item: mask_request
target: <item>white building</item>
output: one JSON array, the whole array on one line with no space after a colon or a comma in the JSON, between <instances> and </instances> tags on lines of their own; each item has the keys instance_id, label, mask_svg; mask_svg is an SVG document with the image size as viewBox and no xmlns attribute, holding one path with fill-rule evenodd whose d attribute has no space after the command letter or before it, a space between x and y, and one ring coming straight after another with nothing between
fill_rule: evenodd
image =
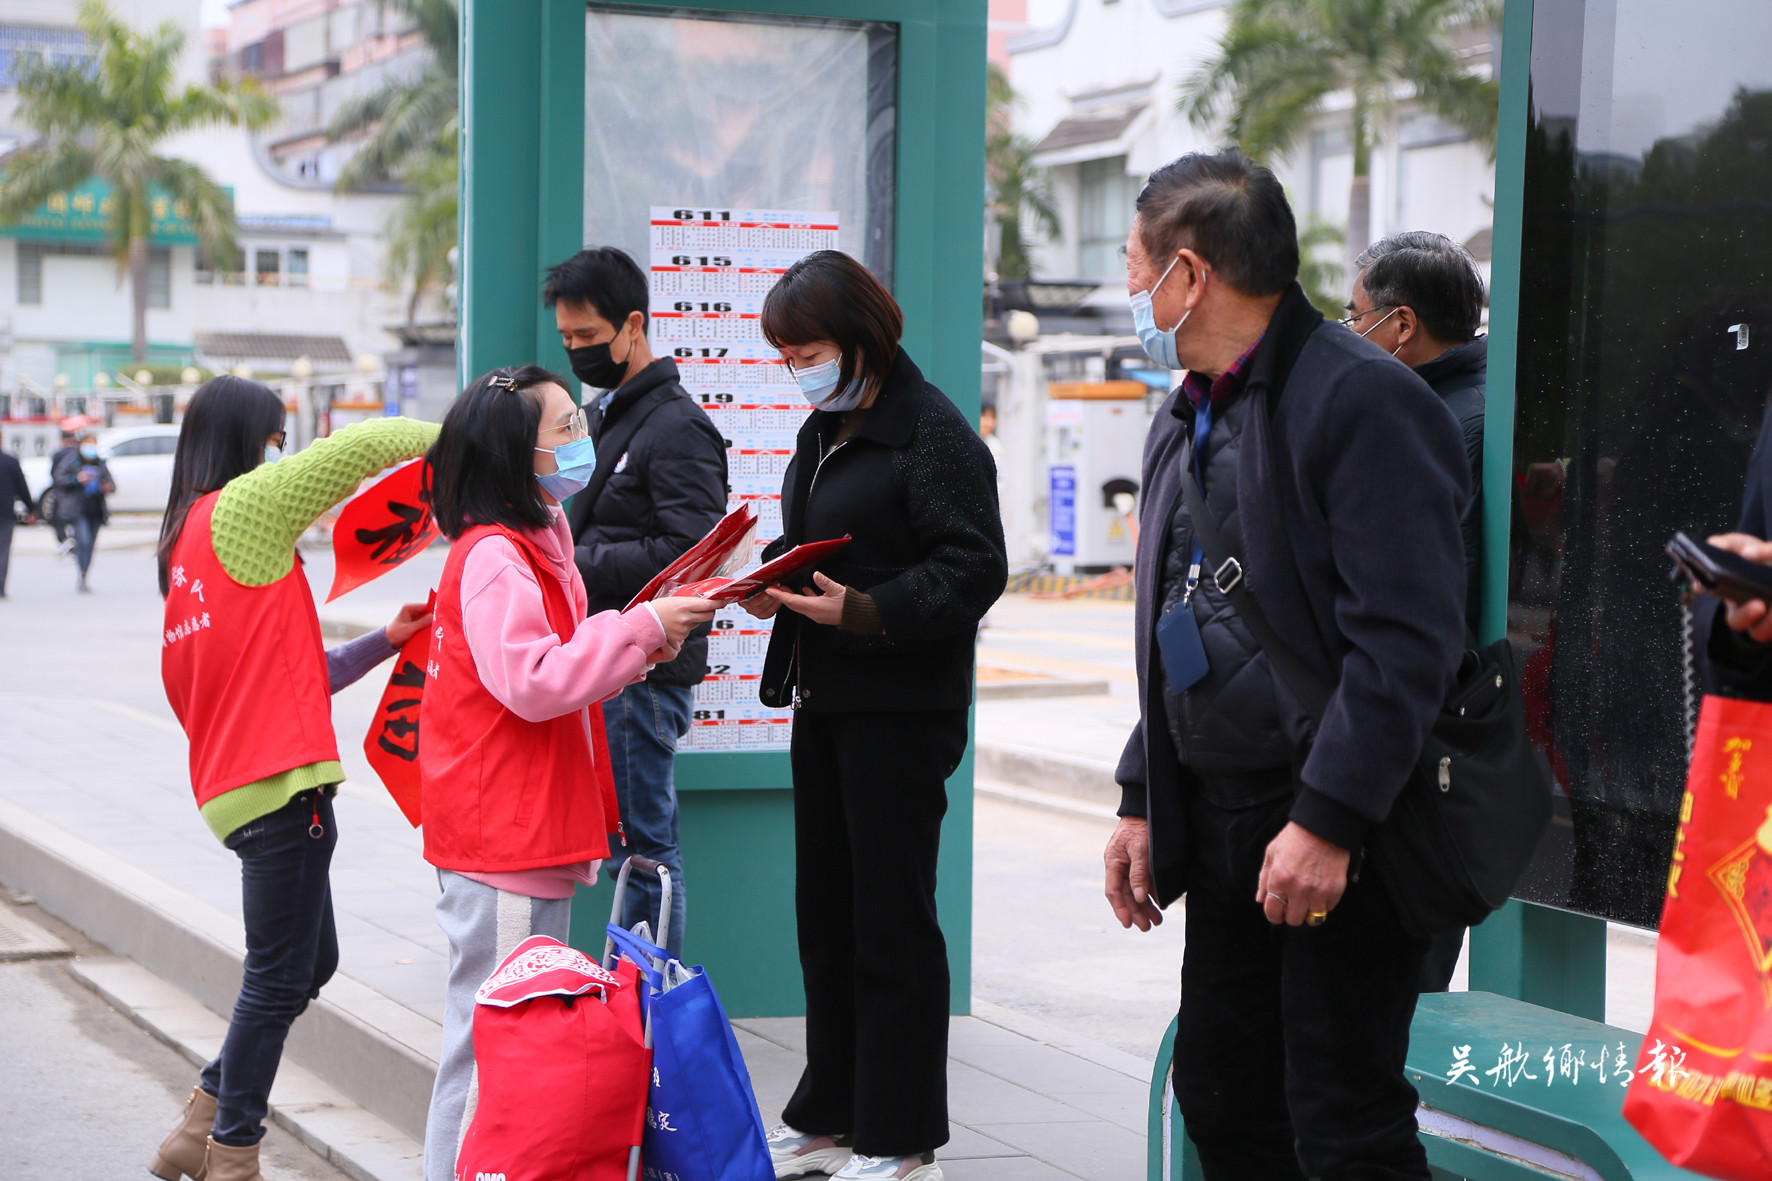
<instances>
[{"instance_id":1,"label":"white building","mask_svg":"<svg viewBox=\"0 0 1772 1181\"><path fill-rule=\"evenodd\" d=\"M1000 283L1001 308L1035 313L1041 325L1037 341L1003 317L986 348L985 389L995 404L1004 450L1002 504L1012 567L1024 570L1048 561L1061 570L1098 571L1130 560L1130 544L1111 493L1137 482L1144 430L1174 376L1149 364L1133 337L1119 250L1129 234L1135 200L1149 172L1187 152L1219 147L1219 135L1196 128L1178 108L1181 86L1218 48L1229 0L992 0L992 28L1006 54L1009 77L1020 98L1015 130L1035 144L1034 162L1045 170L1062 228L1054 239L1028 233L1037 283ZM1486 152L1456 130L1405 104L1399 127L1375 144L1370 169L1371 237L1415 229L1435 230L1469 246L1486 268L1494 177ZM1353 164L1346 103L1330 100L1302 145L1276 167L1302 226L1316 218L1346 229ZM1489 70L1493 46L1476 36L1464 49L1473 70ZM1323 248L1324 261L1345 262L1346 247ZM1151 390L1142 403L1118 400L1137 396L1131 379ZM1063 382L1065 398L1049 397L1049 388ZM1339 295L1344 299L1352 276L1343 275Z\"/></svg>"},{"instance_id":2,"label":"white building","mask_svg":"<svg viewBox=\"0 0 1772 1181\"><path fill-rule=\"evenodd\" d=\"M411 32L390 27L374 0L243 0L230 15L259 40L208 29L219 63L207 58L197 0L137 0L114 4L117 13L141 29L171 18L188 32L181 80L201 82L215 65L263 60L246 51L270 40L300 69L284 78L280 65L266 84L286 107L283 121L265 134L220 127L164 142L160 151L198 163L233 193L239 228L236 265L223 273L187 235L151 248L147 324L151 367L159 374L193 364L222 369L244 364L263 380L289 376L307 356L321 407L310 427L326 430L328 398L348 400L357 414L369 402L364 386L381 365L367 362L401 346L388 327L405 320L405 299L385 285L381 233L399 195L395 191L342 195L333 190L338 152L316 144L320 123L352 87L335 85L342 57L365 69L362 84L379 83L388 61L411 68ZM105 386L116 396L137 367L130 359L131 291L101 233L33 237L30 228L0 229L0 421L48 420L65 411L101 412ZM79 54L84 46L74 22L77 0L9 0L0 19L0 155L34 137L17 119L12 67L18 50ZM320 61L297 56L317 46ZM395 378L394 397L411 385ZM288 37L279 21L296 26Z\"/></svg>"},{"instance_id":3,"label":"white building","mask_svg":"<svg viewBox=\"0 0 1772 1181\"><path fill-rule=\"evenodd\" d=\"M1012 83L1023 100L1016 128L1037 144L1035 162L1048 169L1063 225L1062 236L1037 248L1036 262L1042 278L1120 281L1124 271L1116 253L1130 227L1133 200L1150 171L1188 151L1216 148L1220 137L1195 127L1177 107L1182 83L1213 53L1224 27L1228 0L1027 0L1027 30L1008 39ZM1372 237L1405 230L1430 229L1472 246L1486 262L1495 174L1484 150L1431 115L1406 109L1400 126L1376 145L1370 169ZM1331 102L1307 142L1276 167L1302 223L1314 216L1345 228L1353 168L1346 105ZM1489 70L1493 47L1479 38L1466 47L1466 59L1474 70Z\"/></svg>"}]
</instances>

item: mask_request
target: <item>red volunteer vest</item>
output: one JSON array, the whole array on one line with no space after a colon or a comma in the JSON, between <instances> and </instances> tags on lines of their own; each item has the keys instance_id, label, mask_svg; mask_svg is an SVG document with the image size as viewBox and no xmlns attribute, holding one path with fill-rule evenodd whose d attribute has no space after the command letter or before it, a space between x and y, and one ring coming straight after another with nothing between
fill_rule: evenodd
<instances>
[{"instance_id":1,"label":"red volunteer vest","mask_svg":"<svg viewBox=\"0 0 1772 1181\"><path fill-rule=\"evenodd\" d=\"M511 541L529 564L541 588L548 622L564 643L574 635L580 616L546 555L529 539L498 525L471 528L452 545L438 590L419 751L425 858L438 868L479 873L503 872L575 863L609 856L607 837L619 818L600 705L536 724L513 714L483 687L462 631L461 577L468 555L476 543L496 535Z\"/></svg>"},{"instance_id":2,"label":"red volunteer vest","mask_svg":"<svg viewBox=\"0 0 1772 1181\"><path fill-rule=\"evenodd\" d=\"M162 640L162 677L168 700L189 738L190 779L199 807L231 789L309 764L337 760L325 653L312 593L299 561L280 581L264 587L247 587L230 578L214 552L210 519L219 493L210 493L192 506L169 561L170 589L166 599Z\"/></svg>"}]
</instances>

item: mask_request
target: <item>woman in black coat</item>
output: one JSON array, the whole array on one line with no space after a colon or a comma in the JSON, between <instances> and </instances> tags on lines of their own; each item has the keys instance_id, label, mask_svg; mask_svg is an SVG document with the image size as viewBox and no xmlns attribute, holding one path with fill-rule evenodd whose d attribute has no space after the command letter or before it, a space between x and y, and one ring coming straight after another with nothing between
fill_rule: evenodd
<instances>
[{"instance_id":1,"label":"woman in black coat","mask_svg":"<svg viewBox=\"0 0 1772 1181\"><path fill-rule=\"evenodd\" d=\"M77 448L62 453L52 472L55 495L57 520L73 528L78 576L77 587L78 593L90 593L87 579L99 530L108 520L106 497L115 491L114 481L100 453L96 434L87 433L80 438Z\"/></svg>"},{"instance_id":2,"label":"woman in black coat","mask_svg":"<svg viewBox=\"0 0 1772 1181\"><path fill-rule=\"evenodd\" d=\"M805 542L850 536L804 586L771 588L744 605L757 617L777 617L759 690L763 704L796 708L790 749L795 795L798 935L807 1003L807 1068L770 1141L778 1179L828 1171L840 1177L940 1181L933 1150L947 1141L946 1076L949 973L935 902L936 868L946 782L966 749L977 623L1005 588L1007 568L992 456L971 425L899 347L903 315L890 294L863 266L838 251L820 251L791 266L765 300L761 326L813 406L782 486L784 532L766 556Z\"/></svg>"}]
</instances>

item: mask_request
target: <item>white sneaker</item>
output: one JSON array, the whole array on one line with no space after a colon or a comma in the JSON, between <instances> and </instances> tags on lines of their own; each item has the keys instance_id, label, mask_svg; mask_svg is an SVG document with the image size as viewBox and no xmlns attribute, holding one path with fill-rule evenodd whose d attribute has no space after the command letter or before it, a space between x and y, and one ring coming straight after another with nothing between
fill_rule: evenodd
<instances>
[{"instance_id":1,"label":"white sneaker","mask_svg":"<svg viewBox=\"0 0 1772 1181\"><path fill-rule=\"evenodd\" d=\"M847 1165L853 1152L844 1142L848 1137L805 1133L784 1124L777 1125L768 1135L767 1140L776 1179L798 1178L814 1173L830 1174Z\"/></svg>"},{"instance_id":2,"label":"white sneaker","mask_svg":"<svg viewBox=\"0 0 1772 1181\"><path fill-rule=\"evenodd\" d=\"M932 1153L903 1156L879 1157L856 1154L833 1177L832 1181L943 1181L943 1174Z\"/></svg>"}]
</instances>

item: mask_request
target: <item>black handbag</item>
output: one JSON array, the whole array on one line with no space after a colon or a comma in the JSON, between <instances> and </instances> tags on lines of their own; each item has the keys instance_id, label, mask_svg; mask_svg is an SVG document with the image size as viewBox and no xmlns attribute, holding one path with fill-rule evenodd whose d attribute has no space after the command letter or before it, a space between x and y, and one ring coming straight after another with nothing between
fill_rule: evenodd
<instances>
[{"instance_id":1,"label":"black handbag","mask_svg":"<svg viewBox=\"0 0 1772 1181\"><path fill-rule=\"evenodd\" d=\"M1456 681L1430 731L1414 770L1384 820L1370 831L1364 856L1384 882L1404 930L1416 938L1476 925L1505 903L1528 865L1551 818L1553 785L1549 767L1528 740L1517 662L1506 639L1485 646L1467 645ZM1330 698L1330 688L1276 633L1247 585L1244 563L1227 547L1189 465L1184 465L1183 491L1193 526L1217 585L1301 705L1320 726Z\"/></svg>"}]
</instances>

